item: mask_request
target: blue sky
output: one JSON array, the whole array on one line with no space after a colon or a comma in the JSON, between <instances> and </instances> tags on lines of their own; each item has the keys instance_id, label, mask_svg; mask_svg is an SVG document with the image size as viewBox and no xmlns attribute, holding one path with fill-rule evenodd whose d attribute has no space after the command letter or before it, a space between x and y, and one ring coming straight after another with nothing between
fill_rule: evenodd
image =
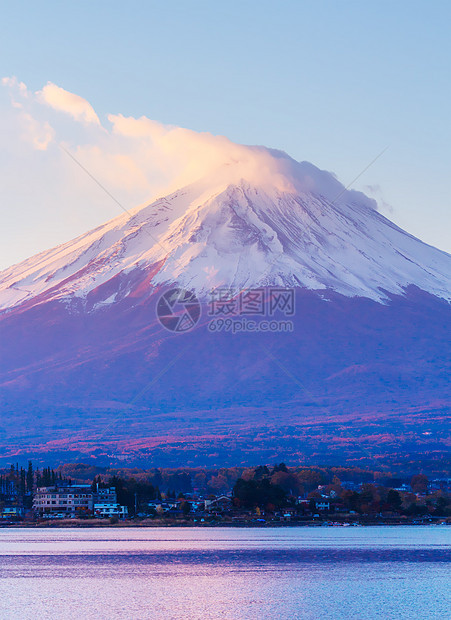
<instances>
[{"instance_id":1,"label":"blue sky","mask_svg":"<svg viewBox=\"0 0 451 620\"><path fill-rule=\"evenodd\" d=\"M32 92L40 91L48 81L89 101L103 124L109 114L148 118L164 123L224 135L238 143L265 145L285 150L295 158L335 172L346 186L386 147L390 147L353 185L379 200L381 212L413 234L431 244L451 252L451 202L448 182L451 170L450 78L451 74L451 3L438 1L356 2L303 1L177 2L16 2L3 5L0 29L0 77L15 76ZM19 132L12 129L9 94L0 96L0 110L4 117L0 150L0 197L3 216L0 255L0 269L50 245L67 240L117 214L117 207L84 179L73 177L76 188L62 187L60 169L49 151L28 152ZM133 202L147 199L143 194L111 187L130 208ZM49 122L53 126L53 110L49 110ZM41 110L39 122L46 122Z\"/></svg>"}]
</instances>

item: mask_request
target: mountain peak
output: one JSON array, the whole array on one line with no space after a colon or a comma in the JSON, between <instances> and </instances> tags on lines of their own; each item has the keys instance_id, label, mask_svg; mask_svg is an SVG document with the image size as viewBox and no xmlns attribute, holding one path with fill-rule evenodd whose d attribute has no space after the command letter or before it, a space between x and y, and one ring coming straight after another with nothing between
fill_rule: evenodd
<instances>
[{"instance_id":1,"label":"mountain peak","mask_svg":"<svg viewBox=\"0 0 451 620\"><path fill-rule=\"evenodd\" d=\"M370 208L377 209L377 205L375 201L358 191L346 189L333 173L323 170L306 161L298 162L283 151L262 146L247 146L228 143L228 148L224 150L224 154L220 164L216 162L211 168L207 176L192 184L192 187L206 187L211 192L214 187L225 187L231 185L246 185L260 188L270 193L274 190L285 193L298 194L308 194L313 193L322 196L331 202L338 202L358 200Z\"/></svg>"},{"instance_id":2,"label":"mountain peak","mask_svg":"<svg viewBox=\"0 0 451 620\"><path fill-rule=\"evenodd\" d=\"M31 258L0 273L0 308L6 309L25 303L40 303L49 299L65 300L85 299L90 292L109 282L121 282L120 290L113 284L104 287L106 297L97 304L101 307L131 293L137 277L151 286L175 282L202 295L219 286L241 289L269 285L290 286L325 292L331 290L347 296L362 296L381 301L390 293L401 294L410 284L445 299L451 299L451 256L425 244L403 231L377 212L375 202L360 192L347 190L331 173L320 170L308 162L297 162L283 152L262 147L243 147L235 144L225 161L205 178L141 208L135 209L130 217L124 214L74 240Z\"/></svg>"}]
</instances>

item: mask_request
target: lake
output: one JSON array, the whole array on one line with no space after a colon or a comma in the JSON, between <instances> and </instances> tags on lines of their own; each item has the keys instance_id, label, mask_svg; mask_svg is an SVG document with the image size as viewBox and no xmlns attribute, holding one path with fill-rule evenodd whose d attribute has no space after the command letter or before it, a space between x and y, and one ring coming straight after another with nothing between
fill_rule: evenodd
<instances>
[{"instance_id":1,"label":"lake","mask_svg":"<svg viewBox=\"0 0 451 620\"><path fill-rule=\"evenodd\" d=\"M449 617L451 606L450 590L451 526L418 526L376 527L193 528L11 529L0 529L0 618L5 619L35 620L54 619L108 620L119 619L184 619L188 620L295 619L428 619Z\"/></svg>"}]
</instances>

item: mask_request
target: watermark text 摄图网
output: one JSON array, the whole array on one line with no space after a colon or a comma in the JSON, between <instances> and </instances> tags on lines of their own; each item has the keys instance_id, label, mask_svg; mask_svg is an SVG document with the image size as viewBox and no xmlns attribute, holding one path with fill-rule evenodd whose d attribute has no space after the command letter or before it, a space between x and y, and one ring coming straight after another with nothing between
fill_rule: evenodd
<instances>
[{"instance_id":1,"label":"watermark text \u6444\u56fe\u7f51","mask_svg":"<svg viewBox=\"0 0 451 620\"><path fill-rule=\"evenodd\" d=\"M209 296L209 316L242 316L249 315L271 317L275 315L278 311L282 313L286 316L293 316L295 312L295 288L276 287L272 287L263 287L240 290L235 290L229 287L219 287L210 291Z\"/></svg>"}]
</instances>

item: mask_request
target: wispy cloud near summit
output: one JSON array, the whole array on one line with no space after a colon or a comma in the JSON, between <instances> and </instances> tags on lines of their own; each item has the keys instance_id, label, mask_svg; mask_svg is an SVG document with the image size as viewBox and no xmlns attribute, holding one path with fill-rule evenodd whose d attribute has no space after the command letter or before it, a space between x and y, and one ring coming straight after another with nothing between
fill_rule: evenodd
<instances>
[{"instance_id":1,"label":"wispy cloud near summit","mask_svg":"<svg viewBox=\"0 0 451 620\"><path fill-rule=\"evenodd\" d=\"M72 153L82 164L128 208L150 201L155 197L207 174L225 160L235 157L244 149L225 138L162 124L144 116L135 118L113 113L100 119L94 108L85 98L50 82L35 91L15 77L3 77L0 88L0 131L3 138L0 147L2 202L8 213L4 214L0 247L0 269L45 248L57 244L100 224L117 214L115 206L67 156L60 146ZM17 231L20 227L20 247L17 243Z\"/></svg>"},{"instance_id":2,"label":"wispy cloud near summit","mask_svg":"<svg viewBox=\"0 0 451 620\"><path fill-rule=\"evenodd\" d=\"M243 161L250 155L245 147L233 143L224 137L162 124L143 115L139 118L127 117L121 114L110 114L101 121L90 103L82 97L49 82L40 90L33 92L15 77L6 77L1 82L10 96L10 104L3 110L8 118L10 140L2 147L17 157L27 157L29 148L50 153L40 162L47 167L54 166L55 172L63 167L66 186L77 194L79 186L79 171L75 171L72 180L64 156L56 146L63 145L77 156L87 168L113 191L118 191L130 207L144 200L149 200L157 193L187 184L210 173L220 165L238 160ZM61 176L60 171L54 177Z\"/></svg>"},{"instance_id":3,"label":"wispy cloud near summit","mask_svg":"<svg viewBox=\"0 0 451 620\"><path fill-rule=\"evenodd\" d=\"M30 150L47 151L46 157L34 158L34 169L44 165L47 171L52 167L54 174L54 183L58 186L58 180L64 180L64 187L52 188L52 192L60 195L73 204L76 197L79 207L81 199L96 203L92 193L80 195L80 188L86 185L86 178L81 182L80 173L57 146L64 146L103 184L116 193L129 208L216 172L224 166L238 163L241 175L256 178L262 182L273 172L273 183L277 182L277 171L271 169L273 159L266 150L237 144L224 137L163 124L144 116L136 118L119 114L109 114L101 120L93 107L86 99L49 82L40 90L34 92L16 78L3 78L2 82L10 97L10 103L5 111L10 129L10 141L3 146L16 159L25 159L30 156ZM46 186L40 189L45 192L50 189Z\"/></svg>"}]
</instances>

